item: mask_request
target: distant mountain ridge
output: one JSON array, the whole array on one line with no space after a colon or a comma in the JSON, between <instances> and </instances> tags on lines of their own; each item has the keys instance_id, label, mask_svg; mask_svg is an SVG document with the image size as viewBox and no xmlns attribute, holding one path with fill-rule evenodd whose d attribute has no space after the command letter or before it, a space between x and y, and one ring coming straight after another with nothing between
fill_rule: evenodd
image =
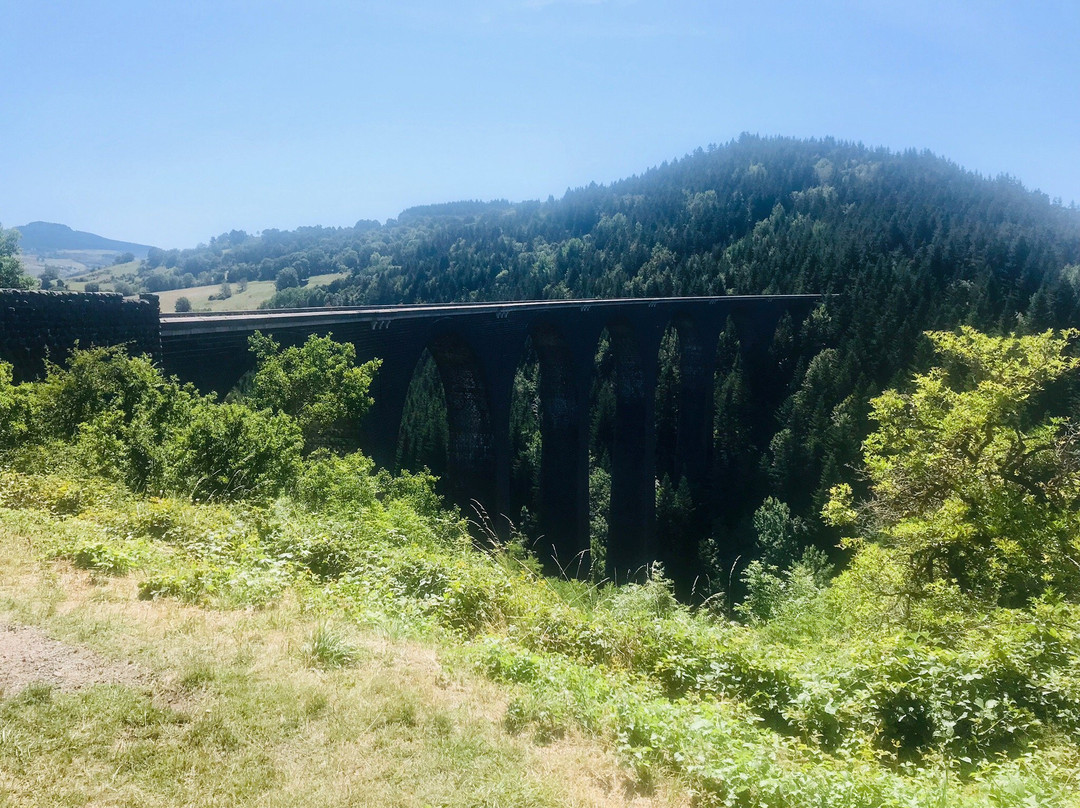
<instances>
[{"instance_id":1,"label":"distant mountain ridge","mask_svg":"<svg viewBox=\"0 0 1080 808\"><path fill-rule=\"evenodd\" d=\"M41 255L66 250L100 250L132 253L138 258L145 258L152 246L110 239L88 232L75 230L62 224L37 221L21 226L14 227L21 233L20 247L23 252Z\"/></svg>"}]
</instances>

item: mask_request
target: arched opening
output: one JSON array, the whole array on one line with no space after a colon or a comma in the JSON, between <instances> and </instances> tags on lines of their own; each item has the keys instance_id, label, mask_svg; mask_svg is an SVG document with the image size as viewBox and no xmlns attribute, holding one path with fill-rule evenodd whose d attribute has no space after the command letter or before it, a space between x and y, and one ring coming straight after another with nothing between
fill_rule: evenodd
<instances>
[{"instance_id":1,"label":"arched opening","mask_svg":"<svg viewBox=\"0 0 1080 808\"><path fill-rule=\"evenodd\" d=\"M724 590L736 560L752 548L752 526L749 520L753 508L748 510L745 503L756 502L761 486L760 452L755 444L750 426L755 410L749 386L738 331L730 317L716 344L716 361L712 387L713 411L711 422L712 447L705 517L709 526L709 534L700 551L703 579L699 592L705 595Z\"/></svg>"},{"instance_id":2,"label":"arched opening","mask_svg":"<svg viewBox=\"0 0 1080 808\"><path fill-rule=\"evenodd\" d=\"M402 413L395 457L395 469L417 471L426 468L439 477L441 486L446 473L449 429L445 391L436 363L429 350L425 348L416 365L406 395Z\"/></svg>"},{"instance_id":3,"label":"arched opening","mask_svg":"<svg viewBox=\"0 0 1080 808\"><path fill-rule=\"evenodd\" d=\"M523 366L525 378L536 380L526 390L533 395L529 416L535 437L525 449L535 476L535 486L532 490L537 513L535 551L552 573L576 577L586 577L591 573L592 561L587 535L588 511L587 414L582 380L570 344L559 329L543 323L533 325Z\"/></svg>"},{"instance_id":4,"label":"arched opening","mask_svg":"<svg viewBox=\"0 0 1080 808\"><path fill-rule=\"evenodd\" d=\"M656 443L655 450L657 479L666 477L677 481L681 474L678 461L679 415L681 392L681 347L678 329L670 323L665 330L659 346L657 381L655 392Z\"/></svg>"},{"instance_id":5,"label":"arched opening","mask_svg":"<svg viewBox=\"0 0 1080 808\"><path fill-rule=\"evenodd\" d=\"M589 397L589 439L588 443L589 465L588 489L589 493L589 539L591 564L590 575L595 581L607 576L607 560L610 529L611 483L611 457L614 440L616 405L616 374L614 354L609 333L606 328L599 338L594 360L594 372Z\"/></svg>"},{"instance_id":6,"label":"arched opening","mask_svg":"<svg viewBox=\"0 0 1080 808\"><path fill-rule=\"evenodd\" d=\"M657 360L657 381L655 391L655 474L656 478L655 525L655 540L658 556L664 563L667 574L675 580L681 590L689 590L690 583L685 580L693 574L699 530L688 468L688 443L694 436L688 435L684 415L684 343L678 327L673 322L667 326L660 342Z\"/></svg>"},{"instance_id":7,"label":"arched opening","mask_svg":"<svg viewBox=\"0 0 1080 808\"><path fill-rule=\"evenodd\" d=\"M464 339L452 333L445 333L432 340L417 363L403 409L398 446L398 465L405 468L427 467L441 476L441 492L471 515L474 500L490 509L495 501L495 472L494 445L487 388L474 353Z\"/></svg>"},{"instance_id":8,"label":"arched opening","mask_svg":"<svg viewBox=\"0 0 1080 808\"><path fill-rule=\"evenodd\" d=\"M524 354L514 376L510 406L510 433L511 455L509 489L510 517L515 526L532 545L540 536L540 480L542 453L540 378L539 361L531 341L527 338Z\"/></svg>"},{"instance_id":9,"label":"arched opening","mask_svg":"<svg viewBox=\"0 0 1080 808\"><path fill-rule=\"evenodd\" d=\"M590 537L596 567L603 555L605 574L617 581L640 575L645 565L653 556L651 544L655 501L653 408L655 403L652 371L643 364L636 335L628 323L616 321L609 324L599 339L595 362L595 374L590 395Z\"/></svg>"}]
</instances>

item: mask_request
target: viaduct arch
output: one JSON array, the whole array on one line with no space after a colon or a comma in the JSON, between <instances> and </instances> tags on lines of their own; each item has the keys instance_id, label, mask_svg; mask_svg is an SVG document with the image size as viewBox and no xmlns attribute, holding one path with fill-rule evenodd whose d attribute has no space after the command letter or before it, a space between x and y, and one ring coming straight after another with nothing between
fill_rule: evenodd
<instances>
[{"instance_id":1,"label":"viaduct arch","mask_svg":"<svg viewBox=\"0 0 1080 808\"><path fill-rule=\"evenodd\" d=\"M461 304L261 311L224 314L161 314L160 359L164 369L206 392L226 393L253 366L246 340L257 329L286 346L301 344L313 333L355 345L358 362L380 357L383 364L371 388L375 403L360 426L362 446L380 465L393 465L406 395L420 356L426 348L435 360L447 399L449 435L447 476L452 497L463 506L476 499L504 530L509 523L495 515L509 513L511 456L510 415L514 376L530 339L539 362L542 436L539 506L543 545L536 548L545 561L566 565L589 546L589 395L597 345L606 329L617 365L608 567L620 575L658 559L675 575L689 571L697 552L693 546L659 547L653 541L655 434L655 393L660 343L669 324L679 333L681 379L675 460L696 498L707 490L713 411L713 382L718 341L730 318L738 332L745 365L766 371L773 334L785 312L801 319L821 298L815 295L789 295Z\"/></svg>"}]
</instances>

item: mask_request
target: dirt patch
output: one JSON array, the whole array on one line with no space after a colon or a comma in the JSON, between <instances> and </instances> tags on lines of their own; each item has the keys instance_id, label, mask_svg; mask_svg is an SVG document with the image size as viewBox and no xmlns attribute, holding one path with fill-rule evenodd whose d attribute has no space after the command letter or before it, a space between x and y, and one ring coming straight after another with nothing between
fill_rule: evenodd
<instances>
[{"instance_id":1,"label":"dirt patch","mask_svg":"<svg viewBox=\"0 0 1080 808\"><path fill-rule=\"evenodd\" d=\"M135 663L117 664L104 659L89 649L78 647L50 638L37 628L0 623L0 695L10 695L33 683L47 684L63 690L72 690L100 683L131 684L142 678L142 672Z\"/></svg>"}]
</instances>

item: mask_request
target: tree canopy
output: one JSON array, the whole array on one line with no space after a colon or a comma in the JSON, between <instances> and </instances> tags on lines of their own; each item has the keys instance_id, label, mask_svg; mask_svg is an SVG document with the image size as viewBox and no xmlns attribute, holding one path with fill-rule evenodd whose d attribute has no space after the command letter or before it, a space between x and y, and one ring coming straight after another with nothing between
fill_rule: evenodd
<instances>
[{"instance_id":1,"label":"tree canopy","mask_svg":"<svg viewBox=\"0 0 1080 808\"><path fill-rule=\"evenodd\" d=\"M380 363L376 360L357 366L355 362L355 348L352 344L335 342L330 334L324 337L312 336L302 345L283 349L274 339L257 331L250 339L250 348L257 358L258 366L246 397L249 403L256 408L267 408L294 418L303 432L307 451L326 446L332 441L333 428L346 419L358 420L372 404L368 389Z\"/></svg>"},{"instance_id":2,"label":"tree canopy","mask_svg":"<svg viewBox=\"0 0 1080 808\"><path fill-rule=\"evenodd\" d=\"M312 337L302 346L283 349L270 338L257 333L251 342L258 359L249 395L223 404L162 373L147 356L129 356L123 347L99 347L73 351L65 367L49 364L44 381L14 385L10 365L0 362L0 459L24 468L71 464L78 474L87 472L119 480L133 489L152 493L173 492L198 500L270 499L295 484L304 452L333 443L333 427L344 418L359 418L371 403L368 390L377 362L355 366L355 347L324 337Z\"/></svg>"},{"instance_id":3,"label":"tree canopy","mask_svg":"<svg viewBox=\"0 0 1080 808\"><path fill-rule=\"evenodd\" d=\"M934 586L957 586L963 591L1001 604L1019 604L1051 589L1080 597L1080 426L1064 416L1065 402L1055 385L1080 366L1080 359L1067 352L1080 331L1046 332L1027 336L991 337L964 326L958 333L932 332L928 336L943 364L913 378L910 393L891 389L872 400L871 418L877 425L863 445L870 496L862 508L864 530L898 553L912 594ZM824 515L836 525L856 520L850 485L834 487Z\"/></svg>"},{"instance_id":4,"label":"tree canopy","mask_svg":"<svg viewBox=\"0 0 1080 808\"><path fill-rule=\"evenodd\" d=\"M34 282L32 278L24 272L19 256L18 245L19 231L11 229L5 229L0 225L0 288L15 288L24 289L31 288Z\"/></svg>"}]
</instances>

